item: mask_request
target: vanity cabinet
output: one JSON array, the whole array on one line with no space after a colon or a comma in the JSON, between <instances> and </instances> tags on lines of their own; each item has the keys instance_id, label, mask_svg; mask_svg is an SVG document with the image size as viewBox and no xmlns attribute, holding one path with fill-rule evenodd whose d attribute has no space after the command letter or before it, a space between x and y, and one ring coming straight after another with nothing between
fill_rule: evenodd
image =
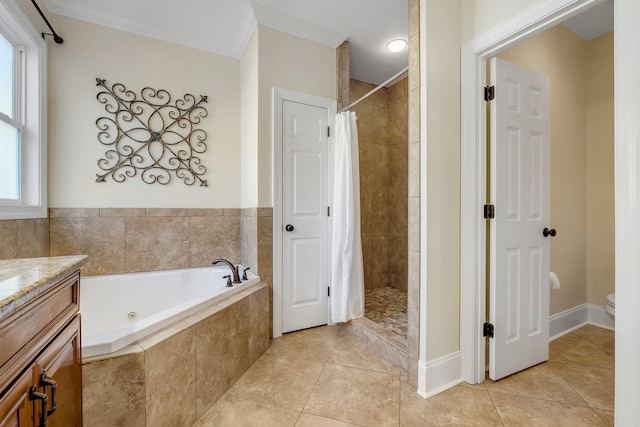
<instances>
[{"instance_id":1,"label":"vanity cabinet","mask_svg":"<svg viewBox=\"0 0 640 427\"><path fill-rule=\"evenodd\" d=\"M0 344L0 427L28 426L67 427L82 427L80 319L78 304L80 273L75 271L26 303L0 319Z\"/></svg>"}]
</instances>

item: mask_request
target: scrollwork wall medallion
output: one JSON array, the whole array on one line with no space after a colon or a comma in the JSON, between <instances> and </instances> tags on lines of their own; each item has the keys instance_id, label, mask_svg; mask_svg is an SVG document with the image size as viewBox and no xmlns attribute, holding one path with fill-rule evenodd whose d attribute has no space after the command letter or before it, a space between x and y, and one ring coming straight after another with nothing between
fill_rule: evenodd
<instances>
[{"instance_id":1,"label":"scrollwork wall medallion","mask_svg":"<svg viewBox=\"0 0 640 427\"><path fill-rule=\"evenodd\" d=\"M207 96L201 95L199 99L190 94L185 94L183 98L172 101L171 95L165 90L146 87L139 94L127 89L122 83L116 83L109 87L104 79L96 78L97 85L100 89L97 98L109 115L97 119L98 141L108 148L103 158L98 161L98 166L103 172L97 174L96 182L105 182L109 176L116 182L121 182L139 175L143 182L150 184L156 183L166 185L175 177L188 185L198 182L200 186L207 186L207 180L202 178L207 170L197 155L205 152L207 148L205 142L207 135L205 131L197 127L208 114L204 105L207 101Z\"/></svg>"}]
</instances>

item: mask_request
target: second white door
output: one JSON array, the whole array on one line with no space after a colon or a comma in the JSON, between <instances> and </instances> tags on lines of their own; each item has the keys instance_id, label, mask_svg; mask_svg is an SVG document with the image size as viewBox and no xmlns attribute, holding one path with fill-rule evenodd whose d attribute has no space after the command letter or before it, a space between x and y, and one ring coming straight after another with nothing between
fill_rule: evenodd
<instances>
[{"instance_id":1,"label":"second white door","mask_svg":"<svg viewBox=\"0 0 640 427\"><path fill-rule=\"evenodd\" d=\"M548 359L549 329L549 233L543 234L544 228L550 228L550 82L549 77L494 57L491 61L491 84L495 86L495 99L491 102L490 121L491 145L491 195L495 210L495 219L490 222L490 323L494 325L494 336L490 341L489 377L495 380L542 362Z\"/></svg>"},{"instance_id":2,"label":"second white door","mask_svg":"<svg viewBox=\"0 0 640 427\"><path fill-rule=\"evenodd\" d=\"M283 333L326 324L328 320L328 207L329 125L330 116L328 108L284 100L282 107L282 144L283 148L282 201L282 220L283 246L282 263Z\"/></svg>"}]
</instances>

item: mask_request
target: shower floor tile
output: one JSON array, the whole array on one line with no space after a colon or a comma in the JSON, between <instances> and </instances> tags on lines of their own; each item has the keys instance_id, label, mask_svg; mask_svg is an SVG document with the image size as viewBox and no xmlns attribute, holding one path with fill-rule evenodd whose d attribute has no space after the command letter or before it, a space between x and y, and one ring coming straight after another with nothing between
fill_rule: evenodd
<instances>
[{"instance_id":1,"label":"shower floor tile","mask_svg":"<svg viewBox=\"0 0 640 427\"><path fill-rule=\"evenodd\" d=\"M369 290L365 290L365 317L375 322L384 328L406 339L407 337L407 293L390 287L382 288Z\"/></svg>"}]
</instances>

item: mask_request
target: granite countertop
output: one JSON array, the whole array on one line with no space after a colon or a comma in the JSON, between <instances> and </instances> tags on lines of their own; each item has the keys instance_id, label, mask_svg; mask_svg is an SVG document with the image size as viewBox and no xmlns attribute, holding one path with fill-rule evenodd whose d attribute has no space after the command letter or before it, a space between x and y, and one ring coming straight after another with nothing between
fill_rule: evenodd
<instances>
[{"instance_id":1,"label":"granite countertop","mask_svg":"<svg viewBox=\"0 0 640 427\"><path fill-rule=\"evenodd\" d=\"M62 279L85 264L89 258L85 255L70 256L0 260L0 317L5 316L43 292L50 288Z\"/></svg>"}]
</instances>

